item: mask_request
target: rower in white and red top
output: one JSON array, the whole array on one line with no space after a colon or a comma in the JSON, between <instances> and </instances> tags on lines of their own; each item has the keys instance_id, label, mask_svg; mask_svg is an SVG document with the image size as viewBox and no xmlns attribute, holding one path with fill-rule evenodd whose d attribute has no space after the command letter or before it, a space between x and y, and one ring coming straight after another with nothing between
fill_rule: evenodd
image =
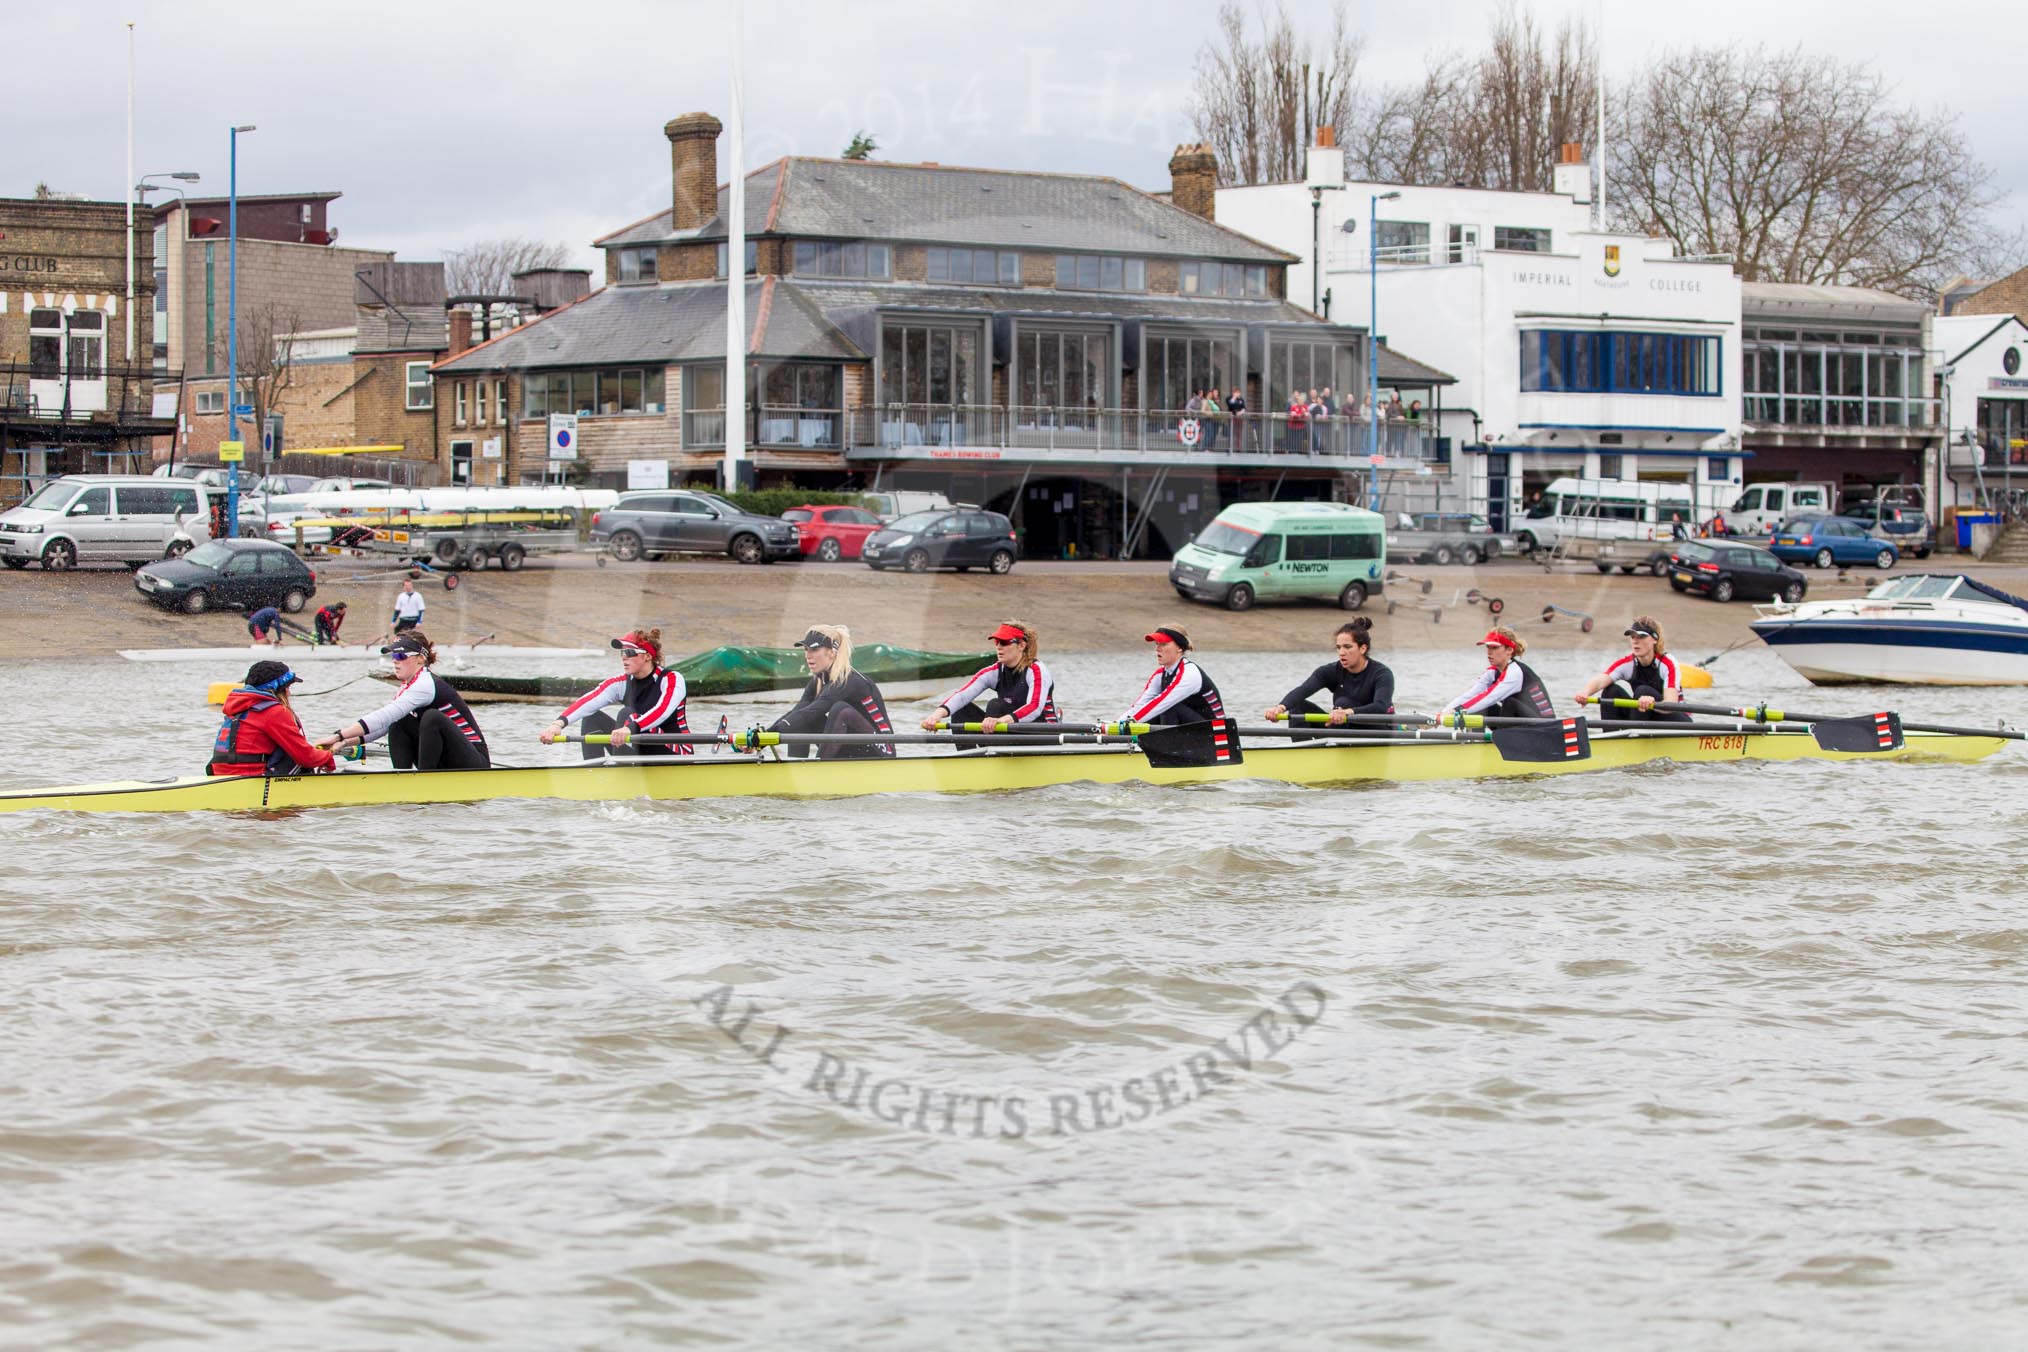
<instances>
[{"instance_id":1,"label":"rower in white and red top","mask_svg":"<svg viewBox=\"0 0 2028 1352\"><path fill-rule=\"evenodd\" d=\"M326 749L342 749L386 736L393 764L399 769L489 769L491 757L478 723L457 689L429 670L437 658L433 644L420 629L409 629L381 651L390 658L401 683L394 700L318 742Z\"/></svg>"},{"instance_id":2,"label":"rower in white and red top","mask_svg":"<svg viewBox=\"0 0 2028 1352\"><path fill-rule=\"evenodd\" d=\"M979 670L963 687L944 697L922 721L923 729L932 730L947 720L951 725L979 722L986 732L1005 731L1024 723L1058 723L1061 718L1053 697L1053 676L1038 659L1039 638L1033 627L1016 619L1000 624L989 638L996 650L996 662Z\"/></svg>"},{"instance_id":3,"label":"rower in white and red top","mask_svg":"<svg viewBox=\"0 0 2028 1352\"><path fill-rule=\"evenodd\" d=\"M1186 654L1192 646L1182 627L1164 625L1145 635L1145 640L1154 643L1158 667L1146 683L1135 705L1119 717L1119 722L1166 726L1215 721L1226 717L1220 694L1210 677Z\"/></svg>"},{"instance_id":4,"label":"rower in white and red top","mask_svg":"<svg viewBox=\"0 0 2028 1352\"><path fill-rule=\"evenodd\" d=\"M537 735L547 745L561 737L572 722L582 721L584 734L610 734L610 744L586 742L582 749L586 761L604 756L693 754L693 747L686 743L633 744L631 740L635 734L685 734L690 731L687 719L687 687L683 675L660 664L663 651L661 629L635 630L610 640L610 646L621 653L621 674L607 679L573 702Z\"/></svg>"},{"instance_id":5,"label":"rower in white and red top","mask_svg":"<svg viewBox=\"0 0 2028 1352\"><path fill-rule=\"evenodd\" d=\"M1600 699L1604 717L1637 721L1688 722L1689 714L1658 708L1658 704L1679 703L1682 699L1678 666L1667 653L1660 623L1650 616L1638 616L1624 633L1630 639L1632 651L1586 682L1578 697L1580 707L1595 695ZM1616 699L1638 701L1637 709L1615 710L1604 702Z\"/></svg>"},{"instance_id":6,"label":"rower in white and red top","mask_svg":"<svg viewBox=\"0 0 2028 1352\"><path fill-rule=\"evenodd\" d=\"M796 705L767 729L773 732L875 735L893 732L882 694L875 682L852 667L852 639L845 626L815 625L808 630L800 643L811 677ZM893 743L825 743L818 753L820 759L860 759L895 755ZM784 748L789 756L808 756L812 746L806 742Z\"/></svg>"},{"instance_id":7,"label":"rower in white and red top","mask_svg":"<svg viewBox=\"0 0 2028 1352\"><path fill-rule=\"evenodd\" d=\"M1489 667L1470 689L1445 705L1443 712L1529 718L1554 718L1553 704L1541 679L1518 658L1525 650L1525 642L1508 626L1497 626L1474 645L1485 647Z\"/></svg>"}]
</instances>

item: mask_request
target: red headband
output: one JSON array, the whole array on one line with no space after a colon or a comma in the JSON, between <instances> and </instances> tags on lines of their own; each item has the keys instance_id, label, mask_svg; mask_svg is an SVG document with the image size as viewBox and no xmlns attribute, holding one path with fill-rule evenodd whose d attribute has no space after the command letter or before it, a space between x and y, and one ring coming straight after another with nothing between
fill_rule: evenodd
<instances>
[{"instance_id":1,"label":"red headband","mask_svg":"<svg viewBox=\"0 0 2028 1352\"><path fill-rule=\"evenodd\" d=\"M638 632L631 631L613 641L613 647L630 646L643 650L658 662L661 654L660 646Z\"/></svg>"},{"instance_id":2,"label":"red headband","mask_svg":"<svg viewBox=\"0 0 2028 1352\"><path fill-rule=\"evenodd\" d=\"M1515 645L1511 640L1494 631L1489 631L1482 639L1477 641L1474 646L1498 646L1512 650Z\"/></svg>"}]
</instances>

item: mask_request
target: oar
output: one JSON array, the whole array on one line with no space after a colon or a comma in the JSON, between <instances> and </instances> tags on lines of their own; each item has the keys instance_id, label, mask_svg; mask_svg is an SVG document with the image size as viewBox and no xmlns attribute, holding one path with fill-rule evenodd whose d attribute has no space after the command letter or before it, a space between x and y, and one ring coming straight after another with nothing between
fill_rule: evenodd
<instances>
[{"instance_id":1,"label":"oar","mask_svg":"<svg viewBox=\"0 0 2028 1352\"><path fill-rule=\"evenodd\" d=\"M1902 749L1904 744L1903 726L1897 713L1883 712L1855 717L1793 714L1767 708L1764 704L1753 710L1679 703L1669 705L1670 711L1738 717L1760 723L1795 724L1805 726L1823 750L1850 753L1875 753ZM1602 707L1639 708L1638 701L1615 699L1602 702Z\"/></svg>"},{"instance_id":2,"label":"oar","mask_svg":"<svg viewBox=\"0 0 2028 1352\"><path fill-rule=\"evenodd\" d=\"M1847 716L1830 716L1772 709L1765 704L1751 708L1730 708L1683 703L1670 705L1673 710L1714 715L1739 717L1755 721L1828 722L1848 722L1859 721ZM1960 736L1993 737L2016 740L2028 740L2028 733L2002 727L1988 728L1899 722L1899 715L1893 715L1902 730ZM1633 707L1634 701L1617 700L1612 703L1624 707ZM1865 721L1875 716L1859 716Z\"/></svg>"},{"instance_id":3,"label":"oar","mask_svg":"<svg viewBox=\"0 0 2028 1352\"><path fill-rule=\"evenodd\" d=\"M1275 735L1305 737L1330 736L1337 727L1368 736L1375 725L1430 725L1484 730L1504 760L1523 762L1559 762L1590 757L1589 733L1584 718L1563 719L1486 718L1474 715L1423 715L1414 713L1350 715L1340 725L1329 725L1328 715L1312 714L1284 715L1292 722L1302 722L1303 731L1268 729L1260 730Z\"/></svg>"}]
</instances>

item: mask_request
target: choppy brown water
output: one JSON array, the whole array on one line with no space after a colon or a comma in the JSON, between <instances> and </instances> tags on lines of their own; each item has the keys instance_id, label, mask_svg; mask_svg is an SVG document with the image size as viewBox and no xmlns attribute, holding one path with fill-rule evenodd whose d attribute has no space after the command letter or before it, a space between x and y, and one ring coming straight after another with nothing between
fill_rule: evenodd
<instances>
[{"instance_id":1,"label":"choppy brown water","mask_svg":"<svg viewBox=\"0 0 2028 1352\"><path fill-rule=\"evenodd\" d=\"M688 1343L875 1348L1162 1346L2003 1347L2028 1340L2028 1049L2020 880L2028 755L1968 766L1671 766L1553 780L1329 790L1241 784L1182 790L1080 786L1006 797L357 809L283 819L4 817L0 965L0 1342L19 1347L610 1347ZM201 761L214 716L200 702L206 668L7 663L22 718L0 743L0 784L184 771ZM1861 712L1880 694L1811 692L1760 653L1726 658L1727 692ZM1143 672L1138 656L1062 660L1059 680L1075 712L1115 712ZM1266 704L1320 656L1206 660L1243 708ZM1893 692L1899 706L1953 722L2021 714L2019 693ZM1430 707L1470 679L1469 657L1397 662L1409 703ZM533 760L538 710L485 711L501 759ZM308 706L311 727L378 702L363 683ZM1558 692L1584 665L1547 660Z\"/></svg>"}]
</instances>

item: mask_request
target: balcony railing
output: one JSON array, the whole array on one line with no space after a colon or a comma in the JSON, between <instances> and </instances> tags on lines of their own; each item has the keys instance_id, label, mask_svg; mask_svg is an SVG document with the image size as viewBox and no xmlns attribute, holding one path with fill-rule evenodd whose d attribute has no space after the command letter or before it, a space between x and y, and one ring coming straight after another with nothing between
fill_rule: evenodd
<instances>
[{"instance_id":1,"label":"balcony railing","mask_svg":"<svg viewBox=\"0 0 2028 1352\"><path fill-rule=\"evenodd\" d=\"M1744 420L1751 424L1808 427L1932 428L1939 425L1939 400L1922 398L1860 397L1819 394L1746 394L1744 401Z\"/></svg>"},{"instance_id":2,"label":"balcony railing","mask_svg":"<svg viewBox=\"0 0 2028 1352\"><path fill-rule=\"evenodd\" d=\"M863 421L863 415L847 410L764 404L746 409L747 445L755 447L819 449L841 449L846 443L852 424ZM722 409L686 411L683 416L683 446L690 450L724 446L727 417Z\"/></svg>"},{"instance_id":3,"label":"balcony railing","mask_svg":"<svg viewBox=\"0 0 2028 1352\"><path fill-rule=\"evenodd\" d=\"M1364 457L1368 452L1368 421L1341 417L1292 424L1287 414L1195 415L1179 410L1135 410L1053 405L937 405L896 403L879 410L876 445L892 451L915 447L982 447L1095 451L1171 451L1324 457ZM1392 419L1376 423L1378 451L1390 459L1439 460L1439 446L1427 422Z\"/></svg>"},{"instance_id":4,"label":"balcony railing","mask_svg":"<svg viewBox=\"0 0 2028 1352\"><path fill-rule=\"evenodd\" d=\"M154 417L155 390L175 391L179 373L111 368L88 373L65 372L37 362L0 363L0 416L10 420L54 423L125 424ZM174 414L164 413L161 420L167 423Z\"/></svg>"}]
</instances>

